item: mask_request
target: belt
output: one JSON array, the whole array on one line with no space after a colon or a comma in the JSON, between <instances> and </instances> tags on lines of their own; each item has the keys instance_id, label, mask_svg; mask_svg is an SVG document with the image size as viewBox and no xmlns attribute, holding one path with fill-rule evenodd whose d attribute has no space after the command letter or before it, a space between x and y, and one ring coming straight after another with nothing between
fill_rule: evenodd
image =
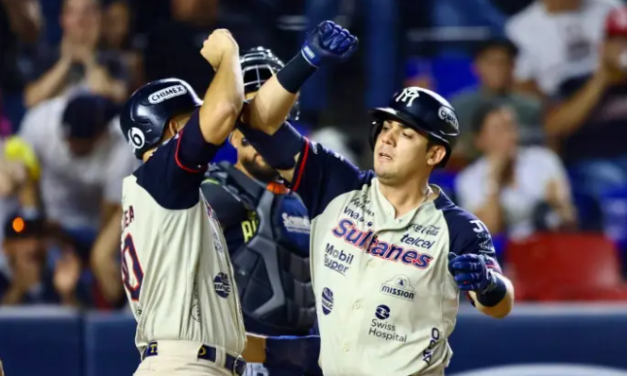
<instances>
[{"instance_id":1,"label":"belt","mask_svg":"<svg viewBox=\"0 0 627 376\"><path fill-rule=\"evenodd\" d=\"M241 376L245 373L246 367L246 361L241 357L235 357L226 353L226 359L223 367L232 372L234 375ZM198 353L198 359L207 360L217 364L216 360L217 349L214 347L206 345L202 345ZM158 355L158 342L150 342L143 352L142 360L147 357Z\"/></svg>"}]
</instances>

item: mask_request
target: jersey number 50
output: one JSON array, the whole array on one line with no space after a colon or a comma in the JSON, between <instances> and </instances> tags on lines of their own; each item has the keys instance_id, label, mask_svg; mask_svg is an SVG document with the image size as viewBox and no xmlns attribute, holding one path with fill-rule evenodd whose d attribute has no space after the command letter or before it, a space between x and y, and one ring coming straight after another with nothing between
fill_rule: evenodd
<instances>
[{"instance_id":1,"label":"jersey number 50","mask_svg":"<svg viewBox=\"0 0 627 376\"><path fill-rule=\"evenodd\" d=\"M129 233L124 240L121 255L122 260L121 264L122 274L122 280L125 287L133 301L138 301L144 276L144 273L141 267L133 241L132 237Z\"/></svg>"}]
</instances>

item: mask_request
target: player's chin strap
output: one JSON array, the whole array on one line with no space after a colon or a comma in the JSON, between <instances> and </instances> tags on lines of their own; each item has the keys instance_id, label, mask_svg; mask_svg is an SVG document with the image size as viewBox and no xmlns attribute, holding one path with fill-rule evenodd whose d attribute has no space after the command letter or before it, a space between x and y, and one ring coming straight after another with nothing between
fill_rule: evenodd
<instances>
[{"instance_id":1,"label":"player's chin strap","mask_svg":"<svg viewBox=\"0 0 627 376\"><path fill-rule=\"evenodd\" d=\"M311 335L307 336L278 336L266 338L266 360L263 364L269 368L289 365L294 366L301 367L306 374L322 374L318 365L318 361L320 350L320 337L316 335Z\"/></svg>"}]
</instances>

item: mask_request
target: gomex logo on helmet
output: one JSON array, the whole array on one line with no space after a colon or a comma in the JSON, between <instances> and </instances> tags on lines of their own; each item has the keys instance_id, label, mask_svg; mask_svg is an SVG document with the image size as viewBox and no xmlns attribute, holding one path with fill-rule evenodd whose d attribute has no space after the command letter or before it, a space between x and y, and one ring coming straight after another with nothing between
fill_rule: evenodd
<instances>
[{"instance_id":1,"label":"gomex logo on helmet","mask_svg":"<svg viewBox=\"0 0 627 376\"><path fill-rule=\"evenodd\" d=\"M150 95L148 99L149 103L153 104L157 104L169 99L186 94L188 90L182 85L175 85L160 90Z\"/></svg>"}]
</instances>

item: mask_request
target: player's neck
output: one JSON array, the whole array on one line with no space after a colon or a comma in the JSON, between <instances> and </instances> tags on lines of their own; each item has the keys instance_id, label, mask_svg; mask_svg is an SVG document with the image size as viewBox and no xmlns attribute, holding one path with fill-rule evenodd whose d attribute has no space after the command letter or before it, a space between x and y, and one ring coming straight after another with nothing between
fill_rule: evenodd
<instances>
[{"instance_id":1,"label":"player's neck","mask_svg":"<svg viewBox=\"0 0 627 376\"><path fill-rule=\"evenodd\" d=\"M395 210L397 218L416 208L429 199L429 195L431 191L428 184L428 177L422 177L420 178L412 179L405 182L401 185L386 185L379 182L379 188L383 196L391 203Z\"/></svg>"}]
</instances>

